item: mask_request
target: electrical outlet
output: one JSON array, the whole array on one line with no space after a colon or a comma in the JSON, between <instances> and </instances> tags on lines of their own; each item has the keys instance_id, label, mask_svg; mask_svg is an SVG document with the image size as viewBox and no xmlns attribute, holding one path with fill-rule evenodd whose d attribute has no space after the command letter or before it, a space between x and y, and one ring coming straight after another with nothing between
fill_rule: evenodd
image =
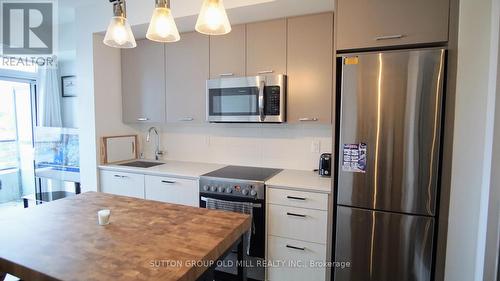
<instances>
[{"instance_id":1,"label":"electrical outlet","mask_svg":"<svg viewBox=\"0 0 500 281\"><path fill-rule=\"evenodd\" d=\"M320 153L321 147L320 141L318 140L313 140L311 144L311 153Z\"/></svg>"}]
</instances>

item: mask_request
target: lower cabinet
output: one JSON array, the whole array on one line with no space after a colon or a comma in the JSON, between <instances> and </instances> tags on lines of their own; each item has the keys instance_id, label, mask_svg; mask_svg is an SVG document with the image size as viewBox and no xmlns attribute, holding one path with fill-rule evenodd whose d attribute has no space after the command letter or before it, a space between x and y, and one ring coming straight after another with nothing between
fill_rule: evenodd
<instances>
[{"instance_id":1,"label":"lower cabinet","mask_svg":"<svg viewBox=\"0 0 500 281\"><path fill-rule=\"evenodd\" d=\"M291 281L298 280L296 281L311 280L318 281L326 279L326 268L324 264L327 254L326 245L301 241L274 236L268 236L267 242L268 244L268 260L284 262L285 266L268 267L268 271L267 280L277 281L284 280Z\"/></svg>"},{"instance_id":2,"label":"lower cabinet","mask_svg":"<svg viewBox=\"0 0 500 281\"><path fill-rule=\"evenodd\" d=\"M321 281L328 280L331 272L325 264L330 261L330 228L331 223L328 209L330 198L328 194L288 190L279 188L267 187L267 217L266 221L267 237L267 261L280 263L274 266L267 267L266 280L273 281L285 280L289 281L310 280Z\"/></svg>"},{"instance_id":3,"label":"lower cabinet","mask_svg":"<svg viewBox=\"0 0 500 281\"><path fill-rule=\"evenodd\" d=\"M100 170L100 184L102 192L107 193L138 198L197 207L199 207L199 193L198 180L183 179L172 177L149 176L149 175Z\"/></svg>"},{"instance_id":4,"label":"lower cabinet","mask_svg":"<svg viewBox=\"0 0 500 281\"><path fill-rule=\"evenodd\" d=\"M133 197L144 199L145 195L144 175L140 174L127 173L110 171L101 171L100 176L100 184L102 192L107 193L118 195Z\"/></svg>"},{"instance_id":5,"label":"lower cabinet","mask_svg":"<svg viewBox=\"0 0 500 281\"><path fill-rule=\"evenodd\" d=\"M153 200L170 203L199 207L199 192L198 181L194 180L180 179L176 178L152 176L145 176L145 198L149 200Z\"/></svg>"}]
</instances>

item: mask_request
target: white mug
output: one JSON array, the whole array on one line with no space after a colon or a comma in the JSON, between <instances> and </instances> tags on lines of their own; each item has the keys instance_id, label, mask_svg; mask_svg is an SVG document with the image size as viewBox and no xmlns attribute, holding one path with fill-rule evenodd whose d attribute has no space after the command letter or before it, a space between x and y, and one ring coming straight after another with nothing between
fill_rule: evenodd
<instances>
[{"instance_id":1,"label":"white mug","mask_svg":"<svg viewBox=\"0 0 500 281\"><path fill-rule=\"evenodd\" d=\"M98 219L99 225L108 225L109 223L110 215L111 211L108 209L104 209L99 211L98 212Z\"/></svg>"}]
</instances>

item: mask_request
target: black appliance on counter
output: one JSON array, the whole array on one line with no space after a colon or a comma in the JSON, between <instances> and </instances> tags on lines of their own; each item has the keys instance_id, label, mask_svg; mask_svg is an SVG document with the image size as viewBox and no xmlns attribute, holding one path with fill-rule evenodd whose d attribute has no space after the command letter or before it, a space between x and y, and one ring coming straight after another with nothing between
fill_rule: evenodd
<instances>
[{"instance_id":1,"label":"black appliance on counter","mask_svg":"<svg viewBox=\"0 0 500 281\"><path fill-rule=\"evenodd\" d=\"M320 156L319 165L319 169L318 171L320 176L327 177L331 177L332 158L332 154L330 153L325 153Z\"/></svg>"},{"instance_id":2,"label":"black appliance on counter","mask_svg":"<svg viewBox=\"0 0 500 281\"><path fill-rule=\"evenodd\" d=\"M250 206L252 217L252 228L249 241L248 258L253 266L247 269L248 278L255 280L264 280L265 274L265 268L254 266L259 259L262 266L265 256L265 219L266 215L265 192L265 181L283 170L277 169L236 166L228 166L212 172L202 175L199 182L200 194L200 207L205 208L209 205L212 209L215 201L216 209L233 211L242 210L240 205ZM237 267L217 268L215 274L225 275L225 277L237 274ZM236 250L235 250L224 259L233 261L236 266Z\"/></svg>"}]
</instances>

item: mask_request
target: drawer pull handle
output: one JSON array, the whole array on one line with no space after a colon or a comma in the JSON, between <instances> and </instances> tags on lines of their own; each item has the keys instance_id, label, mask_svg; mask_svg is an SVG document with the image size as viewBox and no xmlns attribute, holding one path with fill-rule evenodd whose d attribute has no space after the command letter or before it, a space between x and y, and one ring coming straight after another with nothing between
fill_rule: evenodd
<instances>
[{"instance_id":1,"label":"drawer pull handle","mask_svg":"<svg viewBox=\"0 0 500 281\"><path fill-rule=\"evenodd\" d=\"M259 71L258 73L259 75L266 74L270 74L274 73L274 70L266 70L262 71Z\"/></svg>"},{"instance_id":2,"label":"drawer pull handle","mask_svg":"<svg viewBox=\"0 0 500 281\"><path fill-rule=\"evenodd\" d=\"M185 118L180 118L179 121L187 122L192 121L194 121L194 118L192 117L183 117Z\"/></svg>"},{"instance_id":3,"label":"drawer pull handle","mask_svg":"<svg viewBox=\"0 0 500 281\"><path fill-rule=\"evenodd\" d=\"M167 184L174 184L177 182L173 181L162 180L161 182Z\"/></svg>"},{"instance_id":4,"label":"drawer pull handle","mask_svg":"<svg viewBox=\"0 0 500 281\"><path fill-rule=\"evenodd\" d=\"M234 73L223 73L218 76L222 77L227 77L234 76Z\"/></svg>"},{"instance_id":5,"label":"drawer pull handle","mask_svg":"<svg viewBox=\"0 0 500 281\"><path fill-rule=\"evenodd\" d=\"M287 212L288 217L289 216L300 217L304 218L307 216L305 215L299 214Z\"/></svg>"},{"instance_id":6,"label":"drawer pull handle","mask_svg":"<svg viewBox=\"0 0 500 281\"><path fill-rule=\"evenodd\" d=\"M136 121L144 122L145 121L149 121L150 119L146 117L141 117L136 119L138 120Z\"/></svg>"},{"instance_id":7,"label":"drawer pull handle","mask_svg":"<svg viewBox=\"0 0 500 281\"><path fill-rule=\"evenodd\" d=\"M379 36L374 39L377 41L387 40L396 39L400 39L404 37L405 36L401 34L397 34L397 35Z\"/></svg>"},{"instance_id":8,"label":"drawer pull handle","mask_svg":"<svg viewBox=\"0 0 500 281\"><path fill-rule=\"evenodd\" d=\"M302 122L314 122L319 121L319 119L315 117L313 118L300 118L299 121Z\"/></svg>"},{"instance_id":9,"label":"drawer pull handle","mask_svg":"<svg viewBox=\"0 0 500 281\"><path fill-rule=\"evenodd\" d=\"M292 246L287 244L286 247L292 249L298 250L305 251L306 248L304 247L300 247Z\"/></svg>"},{"instance_id":10,"label":"drawer pull handle","mask_svg":"<svg viewBox=\"0 0 500 281\"><path fill-rule=\"evenodd\" d=\"M124 179L122 178L127 178L127 176L118 175L114 175L114 177Z\"/></svg>"},{"instance_id":11,"label":"drawer pull handle","mask_svg":"<svg viewBox=\"0 0 500 281\"><path fill-rule=\"evenodd\" d=\"M306 199L306 198L291 196L287 196L288 199L296 200L305 201Z\"/></svg>"}]
</instances>

